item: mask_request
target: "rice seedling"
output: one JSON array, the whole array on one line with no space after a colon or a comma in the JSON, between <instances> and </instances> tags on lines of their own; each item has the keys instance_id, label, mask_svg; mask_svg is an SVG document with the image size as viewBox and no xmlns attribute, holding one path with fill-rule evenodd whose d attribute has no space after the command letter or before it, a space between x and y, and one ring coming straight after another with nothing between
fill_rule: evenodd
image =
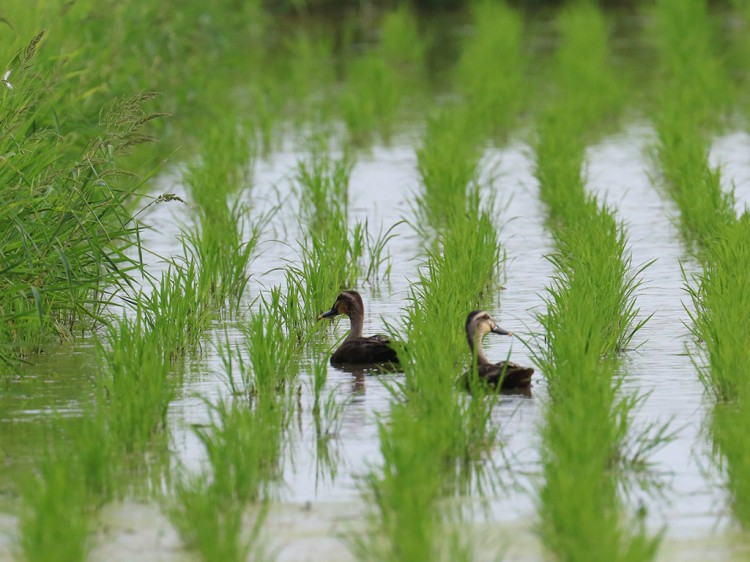
<instances>
[{"instance_id":1,"label":"rice seedling","mask_svg":"<svg viewBox=\"0 0 750 562\"><path fill-rule=\"evenodd\" d=\"M86 407L81 418L70 418L61 414L55 414L54 429L48 433L45 451L31 469L20 476L17 490L20 498L18 557L24 560L86 560L92 541L91 537L99 507L112 498L118 486L117 450L106 426L100 416L101 410L95 406Z\"/></svg>"},{"instance_id":2,"label":"rice seedling","mask_svg":"<svg viewBox=\"0 0 750 562\"><path fill-rule=\"evenodd\" d=\"M702 247L721 224L734 220L733 196L722 192L719 172L711 169L707 163L708 146L705 134L710 128L715 127L721 115L726 109L730 95L728 83L719 59L712 51L711 30L709 25L705 0L682 2L663 0L655 5L656 36L665 95L658 97L654 117L658 138L656 153L663 179L664 188L677 205L681 216L681 229L687 241Z\"/></svg>"},{"instance_id":3,"label":"rice seedling","mask_svg":"<svg viewBox=\"0 0 750 562\"><path fill-rule=\"evenodd\" d=\"M526 63L522 50L523 24L520 14L503 3L486 0L471 4L473 33L464 43L456 71L455 81L459 90L465 98L465 105L469 108L470 118L484 135L506 134L520 110L524 96L524 74Z\"/></svg>"},{"instance_id":4,"label":"rice seedling","mask_svg":"<svg viewBox=\"0 0 750 562\"><path fill-rule=\"evenodd\" d=\"M750 387L746 375L750 338L747 332L748 312L747 304L750 297L750 282L747 277L747 267L750 261L750 252L746 243L750 228L750 219L747 212L727 225L720 226L709 241L702 260L703 270L695 279L685 279L693 306L691 311L692 331L702 346L696 351L695 362L704 385L715 403L709 424L710 432L716 448L717 460L723 472L730 495L733 513L745 528L750 524L750 482L747 477L748 458L743 435L750 422Z\"/></svg>"},{"instance_id":5,"label":"rice seedling","mask_svg":"<svg viewBox=\"0 0 750 562\"><path fill-rule=\"evenodd\" d=\"M641 523L626 523L618 493L620 469L628 463L623 457L625 451L643 449L629 444L635 437L630 430L632 411L638 400L621 392L622 377L616 353L624 348L642 324L634 324L637 311L634 300L641 270L632 271L625 232L611 211L586 194L582 172L585 145L583 136L618 107L618 89L607 68L607 33L600 13L593 4L583 3L564 9L558 20L563 40L556 58L557 84L564 98L541 117L536 148L537 175L557 247L550 259L556 270L548 290L547 311L539 317L546 333L535 360L549 382L549 396L542 428L542 467L544 479L538 495L539 531L545 546L560 560L652 560L660 540L649 537Z\"/></svg>"},{"instance_id":6,"label":"rice seedling","mask_svg":"<svg viewBox=\"0 0 750 562\"><path fill-rule=\"evenodd\" d=\"M226 303L232 308L236 308L245 291L248 279L248 268L260 234L261 224L248 227L246 217L249 208L240 201L240 190L249 188L249 176L254 156L252 142L248 132L248 126L231 124L227 127L215 127L209 130L207 142L200 162L188 167L184 180L197 207L198 223L194 231L186 234L185 239L189 258L198 261L200 291L210 294L216 303L222 306Z\"/></svg>"},{"instance_id":7,"label":"rice seedling","mask_svg":"<svg viewBox=\"0 0 750 562\"><path fill-rule=\"evenodd\" d=\"M294 387L291 382L298 372L297 365L301 348L298 341L285 333L275 309L282 302L277 298L269 302L261 301L261 307L242 328L244 349L227 341L220 349L229 384L236 396L230 401L222 400L210 406L211 423L195 430L206 451L209 470L204 474L178 479L173 502L169 508L170 515L188 547L194 550L205 560L245 560L252 549L257 549L262 525L273 489L282 479L281 459L285 434L294 409ZM253 522L248 533L244 518L252 504Z\"/></svg>"},{"instance_id":8,"label":"rice seedling","mask_svg":"<svg viewBox=\"0 0 750 562\"><path fill-rule=\"evenodd\" d=\"M144 323L159 341L159 345L173 361L196 347L208 329L210 318L210 295L200 293L202 288L199 283L195 260L190 260L183 264L173 263L162 275L158 282L151 280L151 292L140 296L140 302L132 303L136 308L141 305L144 311Z\"/></svg>"},{"instance_id":9,"label":"rice seedling","mask_svg":"<svg viewBox=\"0 0 750 562\"><path fill-rule=\"evenodd\" d=\"M493 292L501 260L500 248L490 212L481 208L478 182L476 178L476 151L461 144L459 135L467 129L447 130L437 126L437 119L428 131L424 147L418 156L424 191L419 195L418 208L436 222L430 223L439 235L411 291L411 302L404 324L408 345L398 351L406 378L393 392L399 399L392 407L388 418L380 421L380 438L383 463L364 479L364 492L372 498L374 530L367 536L354 541L354 552L363 560L472 559L471 549L463 539L457 543L447 540L446 527L462 516L440 505L441 498L480 486L471 480L481 473L480 462L497 442L497 431L489 424L494 398L482 387L471 397L460 394L455 387L466 352L465 336L461 331L467 312ZM447 110L439 118L454 124ZM452 153L450 147L460 147L460 153ZM439 155L451 158L447 163Z\"/></svg>"},{"instance_id":10,"label":"rice seedling","mask_svg":"<svg viewBox=\"0 0 750 562\"><path fill-rule=\"evenodd\" d=\"M84 561L90 544L89 535L93 525L92 518L93 512L91 498L81 474L76 470L80 466L72 461L70 452L51 451L38 464L34 472L23 479L19 490L22 500L22 505L19 519L20 535L20 558L29 562L40 561Z\"/></svg>"},{"instance_id":11,"label":"rice seedling","mask_svg":"<svg viewBox=\"0 0 750 562\"><path fill-rule=\"evenodd\" d=\"M289 54L283 59L289 66L285 81L292 94L290 102L293 119L298 130L308 123L324 125L330 117L333 110L328 94L334 81L334 43L329 35L322 33L314 33L300 30L285 44Z\"/></svg>"},{"instance_id":12,"label":"rice seedling","mask_svg":"<svg viewBox=\"0 0 750 562\"><path fill-rule=\"evenodd\" d=\"M416 205L420 220L438 231L443 228L449 217L463 209L470 189L476 185L480 152L476 139L476 129L466 110L461 107L451 107L440 110L428 120L426 134L421 146L417 150L418 167L423 191L417 198Z\"/></svg>"},{"instance_id":13,"label":"rice seedling","mask_svg":"<svg viewBox=\"0 0 750 562\"><path fill-rule=\"evenodd\" d=\"M108 427L115 441L127 452L141 449L155 432L164 426L168 405L174 395L176 381L170 378L170 363L168 351L164 349L157 333L147 328L143 312L139 309L134 319L125 318L113 324L107 329L105 341L98 341L98 350L104 365L103 374L97 381L101 395L99 404L106 405Z\"/></svg>"},{"instance_id":14,"label":"rice seedling","mask_svg":"<svg viewBox=\"0 0 750 562\"><path fill-rule=\"evenodd\" d=\"M348 189L352 163L347 154L334 161L329 150L320 140L315 140L309 159L298 163L295 187L300 196L301 218L309 233L302 243L300 265L289 267L287 279L295 285L295 290L302 298L307 319L314 319L317 315L322 303L329 303L341 289L354 286L361 273L366 236L363 226L358 224L351 228L348 223L349 213L349 200Z\"/></svg>"},{"instance_id":15,"label":"rice seedling","mask_svg":"<svg viewBox=\"0 0 750 562\"><path fill-rule=\"evenodd\" d=\"M285 423L286 410L274 394L260 398L255 404L219 402L211 407L212 421L207 427L196 430L206 450L210 469L209 473L191 477L181 477L177 481L173 503L169 508L169 513L187 546L198 553L203 560L246 560L251 549L257 546L261 527L265 517L267 504L258 502L269 493L270 488L280 477L281 434ZM248 533L244 518L250 503L258 504L252 510L254 519Z\"/></svg>"},{"instance_id":16,"label":"rice seedling","mask_svg":"<svg viewBox=\"0 0 750 562\"><path fill-rule=\"evenodd\" d=\"M380 43L371 50L355 58L347 64L346 79L340 101L342 117L351 135L357 140L365 140L374 132L378 131L386 142L392 136L394 123L409 93L413 92L419 83L415 78L422 72L425 44L418 32L416 22L410 11L404 5L384 16L381 28Z\"/></svg>"}]
</instances>

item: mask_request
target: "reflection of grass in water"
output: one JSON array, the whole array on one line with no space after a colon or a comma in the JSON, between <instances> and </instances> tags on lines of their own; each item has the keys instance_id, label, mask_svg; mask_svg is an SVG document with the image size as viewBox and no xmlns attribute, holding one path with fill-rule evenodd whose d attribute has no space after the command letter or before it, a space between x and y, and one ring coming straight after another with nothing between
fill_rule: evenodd
<instances>
[{"instance_id":1,"label":"reflection of grass in water","mask_svg":"<svg viewBox=\"0 0 750 562\"><path fill-rule=\"evenodd\" d=\"M545 341L535 360L549 382L550 399L546 407L542 436L542 463L544 479L539 494L540 533L545 544L561 560L646 560L654 558L659 539L650 539L640 525L630 527L624 519L618 492L620 468L636 463L622 457L628 451L646 451L657 444L631 444L632 439L649 440L646 435L632 436L629 421L638 399L622 394L617 352L625 347L640 325L633 326L637 312L633 295L639 284L631 268L624 230L611 212L585 193L582 171L585 145L582 137L618 107L618 89L607 67L607 34L601 15L593 4L581 4L564 9L558 20L563 40L557 55L557 84L562 98L541 115L536 149L537 169L541 196L547 205L558 252L550 256L556 271L548 291L548 309L540 318L545 330Z\"/></svg>"}]
</instances>

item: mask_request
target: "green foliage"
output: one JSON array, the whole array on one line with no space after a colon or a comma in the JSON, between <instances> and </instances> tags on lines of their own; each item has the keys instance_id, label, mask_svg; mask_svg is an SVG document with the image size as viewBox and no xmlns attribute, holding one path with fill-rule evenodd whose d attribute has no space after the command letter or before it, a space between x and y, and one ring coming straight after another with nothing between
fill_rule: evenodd
<instances>
[{"instance_id":1,"label":"green foliage","mask_svg":"<svg viewBox=\"0 0 750 562\"><path fill-rule=\"evenodd\" d=\"M542 465L544 481L539 493L540 534L546 546L560 560L649 560L654 558L659 539L649 538L641 524L625 525L618 493L618 468L627 465L626 451L640 448L631 446L630 415L638 399L621 392L622 379L617 352L623 349L642 324L634 325L637 312L634 297L640 271L632 272L624 228L611 212L586 193L583 172L586 134L619 107L618 87L608 68L607 34L600 11L591 3L578 3L563 10L558 20L563 39L556 57L555 77L561 98L539 117L536 159L540 193L549 211L550 224L556 243L556 252L549 257L556 269L548 293L547 312L539 316L545 331L545 340L535 360L549 382L549 397L542 429Z\"/></svg>"},{"instance_id":2,"label":"green foliage","mask_svg":"<svg viewBox=\"0 0 750 562\"><path fill-rule=\"evenodd\" d=\"M524 97L524 76L526 61L522 49L524 26L520 14L502 2L485 0L471 4L473 34L465 41L456 70L455 81L458 89L465 97L465 104L472 120L484 135L506 134L520 111Z\"/></svg>"}]
</instances>

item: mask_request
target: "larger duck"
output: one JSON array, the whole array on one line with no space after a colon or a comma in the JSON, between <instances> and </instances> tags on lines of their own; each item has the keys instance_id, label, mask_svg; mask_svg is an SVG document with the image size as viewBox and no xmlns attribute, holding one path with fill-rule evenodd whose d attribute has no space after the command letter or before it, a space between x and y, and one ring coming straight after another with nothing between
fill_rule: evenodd
<instances>
[{"instance_id":1,"label":"larger duck","mask_svg":"<svg viewBox=\"0 0 750 562\"><path fill-rule=\"evenodd\" d=\"M389 364L397 367L399 362L396 351L391 347L390 342L386 336L378 335L363 338L362 331L365 311L362 299L359 293L353 290L341 291L331 309L321 314L317 319L332 318L338 315L345 315L349 317L351 327L349 333L337 350L332 355L330 361L332 365L352 365Z\"/></svg>"},{"instance_id":2,"label":"larger duck","mask_svg":"<svg viewBox=\"0 0 750 562\"><path fill-rule=\"evenodd\" d=\"M530 367L524 367L509 361L503 361L492 364L484 353L482 345L482 338L490 332L501 335L512 335L512 333L499 327L487 312L477 310L468 314L465 326L467 338L470 350L477 355L477 372L479 379L494 387L499 385L503 389L526 388L530 386L534 369ZM468 372L465 377L468 382Z\"/></svg>"}]
</instances>

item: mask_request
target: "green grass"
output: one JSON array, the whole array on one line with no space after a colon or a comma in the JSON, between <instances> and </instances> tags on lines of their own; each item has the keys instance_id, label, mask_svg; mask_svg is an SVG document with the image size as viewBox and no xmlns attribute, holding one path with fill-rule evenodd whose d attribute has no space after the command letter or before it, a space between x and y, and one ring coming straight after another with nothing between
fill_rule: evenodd
<instances>
[{"instance_id":1,"label":"green grass","mask_svg":"<svg viewBox=\"0 0 750 562\"><path fill-rule=\"evenodd\" d=\"M586 140L604 121L614 118L621 103L619 86L608 68L608 33L601 14L593 4L580 3L561 10L558 20L562 41L556 56L554 73L559 97L540 115L535 152L540 194L547 207L549 222L557 249L549 258L556 269L548 290L547 311L540 315L545 337L535 360L550 385L541 431L543 483L538 494L539 532L546 547L559 560L650 560L655 556L659 538L650 538L640 522L628 522L618 490L626 467L637 464L626 458L628 451L649 450L659 444L633 444L633 440L649 440L646 436L633 435L631 427L632 411L639 399L621 391L624 378L617 353L624 349L639 327L634 296L641 270L632 270L625 230L611 211L585 192L584 163Z\"/></svg>"},{"instance_id":2,"label":"green grass","mask_svg":"<svg viewBox=\"0 0 750 562\"><path fill-rule=\"evenodd\" d=\"M655 5L662 80L671 95L657 97L654 119L659 137L656 151L665 191L675 203L679 213L679 224L687 245L701 266L701 272L685 280L692 305L690 310L693 332L698 343L693 353L698 373L714 403L709 422L710 434L714 441L716 460L724 477L734 515L745 528L750 524L750 480L745 476L750 465L744 443L744 429L750 425L749 390L746 374L750 351L747 327L749 319L747 304L750 288L746 273L750 260L746 237L750 234L750 220L746 211L738 218L735 213L733 193L724 193L721 187L721 171L710 167L708 161L709 133L720 125L733 91L715 48L705 0L678 2L663 0Z\"/></svg>"},{"instance_id":3,"label":"green grass","mask_svg":"<svg viewBox=\"0 0 750 562\"><path fill-rule=\"evenodd\" d=\"M471 4L473 33L464 42L460 58L456 68L454 81L458 90L465 98L463 105L468 108L471 120L475 123L480 134L497 136L507 134L522 107L526 86L525 78L526 56L523 49L524 24L521 15L503 2L485 0Z\"/></svg>"},{"instance_id":4,"label":"green grass","mask_svg":"<svg viewBox=\"0 0 750 562\"><path fill-rule=\"evenodd\" d=\"M482 466L497 443L497 430L490 421L495 398L480 387L471 398L455 387L468 355L463 327L467 313L489 299L497 288L501 254L496 230L491 218L492 199L484 208L480 202L474 151L463 151L464 185L460 185L457 174L438 158L421 158L419 162L424 188L418 203L426 210L441 205L447 190L455 205L441 207L441 214L435 214L437 238L411 290L411 303L403 323L406 344L398 350L406 378L393 390L397 398L387 419L380 422L380 439L383 464L364 478L364 491L373 503L373 530L363 538L354 541L354 551L360 559L419 560L472 559L472 548L464 538L453 534L449 527L462 516L443 506L441 499L470 490L481 490ZM457 136L462 130L429 129L427 141L437 153L457 144L450 132Z\"/></svg>"}]
</instances>

